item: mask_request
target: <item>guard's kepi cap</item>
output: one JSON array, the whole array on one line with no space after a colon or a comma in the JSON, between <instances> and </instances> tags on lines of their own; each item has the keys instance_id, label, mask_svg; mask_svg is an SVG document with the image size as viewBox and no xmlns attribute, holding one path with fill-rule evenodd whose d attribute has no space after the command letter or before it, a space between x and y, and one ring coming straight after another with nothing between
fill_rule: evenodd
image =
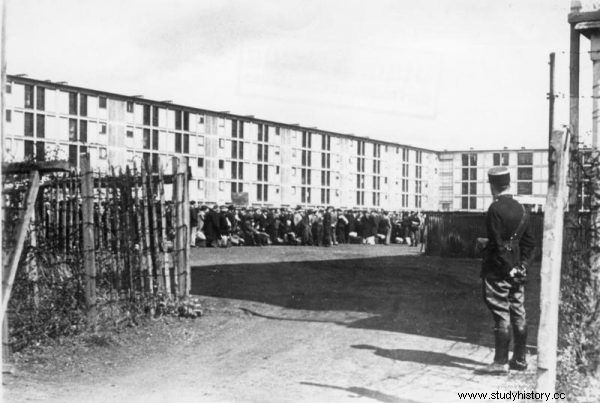
<instances>
[{"instance_id":1,"label":"guard's kepi cap","mask_svg":"<svg viewBox=\"0 0 600 403\"><path fill-rule=\"evenodd\" d=\"M496 168L491 168L488 172L489 183L496 186L506 186L510 185L510 173L507 167L494 167Z\"/></svg>"}]
</instances>

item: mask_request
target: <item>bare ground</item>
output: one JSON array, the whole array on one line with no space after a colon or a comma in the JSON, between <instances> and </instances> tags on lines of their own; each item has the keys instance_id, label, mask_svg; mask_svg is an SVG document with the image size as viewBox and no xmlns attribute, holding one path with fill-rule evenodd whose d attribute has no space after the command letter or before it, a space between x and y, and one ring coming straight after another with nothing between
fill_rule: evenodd
<instances>
[{"instance_id":1,"label":"bare ground","mask_svg":"<svg viewBox=\"0 0 600 403\"><path fill-rule=\"evenodd\" d=\"M492 359L492 320L481 301L477 260L421 257L409 247L348 245L334 248L289 247L214 249L193 249L192 293L200 296L205 315L197 320L162 319L112 335L97 338L83 337L65 340L60 344L32 349L17 357L18 369L16 375L4 375L4 401L103 401L299 402L342 401L419 402L458 401L457 392L532 391L533 371L498 377L478 375L476 370ZM527 302L531 345L536 339L539 273L536 266L531 276Z\"/></svg>"}]
</instances>

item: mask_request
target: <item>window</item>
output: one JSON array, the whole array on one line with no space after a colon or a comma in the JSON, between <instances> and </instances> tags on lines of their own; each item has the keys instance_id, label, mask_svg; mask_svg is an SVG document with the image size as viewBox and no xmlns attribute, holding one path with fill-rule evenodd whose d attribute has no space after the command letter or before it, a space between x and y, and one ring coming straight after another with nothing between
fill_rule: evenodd
<instances>
[{"instance_id":1,"label":"window","mask_svg":"<svg viewBox=\"0 0 600 403\"><path fill-rule=\"evenodd\" d=\"M224 139L219 139L219 148L223 149L224 147L225 149L225 143Z\"/></svg>"},{"instance_id":2,"label":"window","mask_svg":"<svg viewBox=\"0 0 600 403\"><path fill-rule=\"evenodd\" d=\"M33 113L25 113L24 116L24 136L29 137L33 137L34 133Z\"/></svg>"},{"instance_id":3,"label":"window","mask_svg":"<svg viewBox=\"0 0 600 403\"><path fill-rule=\"evenodd\" d=\"M494 153L493 156L493 165L496 166L508 166L509 164L509 153Z\"/></svg>"},{"instance_id":4,"label":"window","mask_svg":"<svg viewBox=\"0 0 600 403\"><path fill-rule=\"evenodd\" d=\"M45 89L42 87L37 87L36 90L36 108L41 111L45 110Z\"/></svg>"},{"instance_id":5,"label":"window","mask_svg":"<svg viewBox=\"0 0 600 403\"><path fill-rule=\"evenodd\" d=\"M12 111L10 110L6 110L6 122L11 122L12 120Z\"/></svg>"},{"instance_id":6,"label":"window","mask_svg":"<svg viewBox=\"0 0 600 403\"><path fill-rule=\"evenodd\" d=\"M30 140L26 140L24 143L24 158L27 159L34 159L35 156L34 151L34 142Z\"/></svg>"},{"instance_id":7,"label":"window","mask_svg":"<svg viewBox=\"0 0 600 403\"><path fill-rule=\"evenodd\" d=\"M152 125L155 126L159 126L159 109L157 106L153 106L152 109Z\"/></svg>"},{"instance_id":8,"label":"window","mask_svg":"<svg viewBox=\"0 0 600 403\"><path fill-rule=\"evenodd\" d=\"M69 151L68 160L70 164L72 167L76 167L77 165L77 156L78 158L77 151L77 146L75 145L70 145L69 147Z\"/></svg>"},{"instance_id":9,"label":"window","mask_svg":"<svg viewBox=\"0 0 600 403\"><path fill-rule=\"evenodd\" d=\"M180 111L175 111L175 129L177 130L181 130L182 128L182 112Z\"/></svg>"},{"instance_id":10,"label":"window","mask_svg":"<svg viewBox=\"0 0 600 403\"><path fill-rule=\"evenodd\" d=\"M160 158L159 154L155 153L153 154L152 155L152 161L151 166L152 172L158 173L157 172L159 171L160 163Z\"/></svg>"},{"instance_id":11,"label":"window","mask_svg":"<svg viewBox=\"0 0 600 403\"><path fill-rule=\"evenodd\" d=\"M133 113L134 111L134 103L131 101L127 101L126 106L126 111L129 113Z\"/></svg>"},{"instance_id":12,"label":"window","mask_svg":"<svg viewBox=\"0 0 600 403\"><path fill-rule=\"evenodd\" d=\"M38 141L36 144L36 160L39 161L44 161L45 159L45 143L42 141Z\"/></svg>"},{"instance_id":13,"label":"window","mask_svg":"<svg viewBox=\"0 0 600 403\"><path fill-rule=\"evenodd\" d=\"M31 85L25 85L24 88L24 108L31 109L33 109L34 91L34 87Z\"/></svg>"},{"instance_id":14,"label":"window","mask_svg":"<svg viewBox=\"0 0 600 403\"><path fill-rule=\"evenodd\" d=\"M219 160L219 169L224 169L224 160Z\"/></svg>"},{"instance_id":15,"label":"window","mask_svg":"<svg viewBox=\"0 0 600 403\"><path fill-rule=\"evenodd\" d=\"M461 209L477 209L477 197L476 199L477 191L477 153L466 153L461 155L463 167L462 170L462 189Z\"/></svg>"},{"instance_id":16,"label":"window","mask_svg":"<svg viewBox=\"0 0 600 403\"><path fill-rule=\"evenodd\" d=\"M98 133L102 134L106 134L107 133L106 129L107 130L106 124L101 124L100 127L100 132Z\"/></svg>"},{"instance_id":17,"label":"window","mask_svg":"<svg viewBox=\"0 0 600 403\"><path fill-rule=\"evenodd\" d=\"M69 119L69 140L74 142L78 140L77 131L77 120L75 119Z\"/></svg>"},{"instance_id":18,"label":"window","mask_svg":"<svg viewBox=\"0 0 600 403\"><path fill-rule=\"evenodd\" d=\"M104 109L106 109L107 105L107 98L102 96L101 96L99 98L99 108Z\"/></svg>"},{"instance_id":19,"label":"window","mask_svg":"<svg viewBox=\"0 0 600 403\"><path fill-rule=\"evenodd\" d=\"M232 141L231 144L231 158L237 158L237 141Z\"/></svg>"},{"instance_id":20,"label":"window","mask_svg":"<svg viewBox=\"0 0 600 403\"><path fill-rule=\"evenodd\" d=\"M204 181L202 180L198 180L197 187L199 190L203 190L204 188Z\"/></svg>"},{"instance_id":21,"label":"window","mask_svg":"<svg viewBox=\"0 0 600 403\"><path fill-rule=\"evenodd\" d=\"M133 138L134 134L133 130L127 130L126 133L126 137L131 138Z\"/></svg>"},{"instance_id":22,"label":"window","mask_svg":"<svg viewBox=\"0 0 600 403\"><path fill-rule=\"evenodd\" d=\"M204 158L200 157L199 159L198 157L197 165L199 168L203 168L204 166Z\"/></svg>"},{"instance_id":23,"label":"window","mask_svg":"<svg viewBox=\"0 0 600 403\"><path fill-rule=\"evenodd\" d=\"M79 104L80 114L82 116L87 116L87 110L88 102L87 95L83 94L80 94L80 106Z\"/></svg>"},{"instance_id":24,"label":"window","mask_svg":"<svg viewBox=\"0 0 600 403\"><path fill-rule=\"evenodd\" d=\"M275 131L276 136L279 136L280 134L280 129L281 128L277 127L276 126Z\"/></svg>"},{"instance_id":25,"label":"window","mask_svg":"<svg viewBox=\"0 0 600 403\"><path fill-rule=\"evenodd\" d=\"M45 136L45 116L41 114L37 114L36 117L36 136L39 138L44 138Z\"/></svg>"},{"instance_id":26,"label":"window","mask_svg":"<svg viewBox=\"0 0 600 403\"><path fill-rule=\"evenodd\" d=\"M183 134L183 153L189 154L189 135L187 134Z\"/></svg>"},{"instance_id":27,"label":"window","mask_svg":"<svg viewBox=\"0 0 600 403\"><path fill-rule=\"evenodd\" d=\"M5 87L5 90L7 94L11 94L12 92L12 83L7 83Z\"/></svg>"},{"instance_id":28,"label":"window","mask_svg":"<svg viewBox=\"0 0 600 403\"><path fill-rule=\"evenodd\" d=\"M107 149L105 148L100 148L99 151L99 157L102 161L103 160L107 159Z\"/></svg>"},{"instance_id":29,"label":"window","mask_svg":"<svg viewBox=\"0 0 600 403\"><path fill-rule=\"evenodd\" d=\"M183 130L185 131L189 131L189 111L188 113L187 111L183 113Z\"/></svg>"},{"instance_id":30,"label":"window","mask_svg":"<svg viewBox=\"0 0 600 403\"><path fill-rule=\"evenodd\" d=\"M529 152L522 152L518 153L518 165L533 165L533 153Z\"/></svg>"},{"instance_id":31,"label":"window","mask_svg":"<svg viewBox=\"0 0 600 403\"><path fill-rule=\"evenodd\" d=\"M175 133L175 152L181 153L182 151L182 133Z\"/></svg>"},{"instance_id":32,"label":"window","mask_svg":"<svg viewBox=\"0 0 600 403\"><path fill-rule=\"evenodd\" d=\"M143 129L143 142L142 147L145 149L150 149L151 147L151 134L150 129Z\"/></svg>"},{"instance_id":33,"label":"window","mask_svg":"<svg viewBox=\"0 0 600 403\"><path fill-rule=\"evenodd\" d=\"M77 93L71 92L68 93L69 99L69 114L73 115L77 115L77 109L78 111L77 104Z\"/></svg>"},{"instance_id":34,"label":"window","mask_svg":"<svg viewBox=\"0 0 600 403\"><path fill-rule=\"evenodd\" d=\"M519 167L518 170L518 180L532 180L532 168L523 168Z\"/></svg>"},{"instance_id":35,"label":"window","mask_svg":"<svg viewBox=\"0 0 600 403\"><path fill-rule=\"evenodd\" d=\"M159 148L159 134L158 130L152 130L152 149L154 150L158 150Z\"/></svg>"},{"instance_id":36,"label":"window","mask_svg":"<svg viewBox=\"0 0 600 403\"><path fill-rule=\"evenodd\" d=\"M520 195L532 195L532 182L518 182L517 187L517 193Z\"/></svg>"},{"instance_id":37,"label":"window","mask_svg":"<svg viewBox=\"0 0 600 403\"><path fill-rule=\"evenodd\" d=\"M143 124L146 125L150 125L150 114L151 110L150 105L143 105Z\"/></svg>"}]
</instances>

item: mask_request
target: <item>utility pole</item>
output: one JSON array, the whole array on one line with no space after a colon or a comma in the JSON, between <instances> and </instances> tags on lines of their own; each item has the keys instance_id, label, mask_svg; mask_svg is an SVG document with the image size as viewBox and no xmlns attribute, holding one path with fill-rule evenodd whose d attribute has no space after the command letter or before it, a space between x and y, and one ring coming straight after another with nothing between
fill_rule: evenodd
<instances>
[{"instance_id":1,"label":"utility pole","mask_svg":"<svg viewBox=\"0 0 600 403\"><path fill-rule=\"evenodd\" d=\"M548 95L549 105L549 127L548 142L551 143L552 134L554 127L554 115L555 93L554 87L555 79L555 54L553 51L549 56L549 91Z\"/></svg>"}]
</instances>

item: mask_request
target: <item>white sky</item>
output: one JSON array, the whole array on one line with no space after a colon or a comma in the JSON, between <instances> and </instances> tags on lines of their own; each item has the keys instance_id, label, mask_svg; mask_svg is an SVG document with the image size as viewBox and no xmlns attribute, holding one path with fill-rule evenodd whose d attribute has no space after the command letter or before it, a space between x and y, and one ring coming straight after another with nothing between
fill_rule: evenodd
<instances>
[{"instance_id":1,"label":"white sky","mask_svg":"<svg viewBox=\"0 0 600 403\"><path fill-rule=\"evenodd\" d=\"M68 82L74 85L161 100L287 122L436 149L519 147L546 147L548 133L548 53L557 52L557 91L568 95L568 0L442 0L420 1L394 0L195 0L10 0L8 4L8 73L27 73L30 77ZM582 40L582 95L589 97L591 84L588 40ZM557 126L566 122L567 98L559 98L557 105ZM582 114L582 134L588 130L589 116ZM581 101L584 108L592 102L586 97Z\"/></svg>"}]
</instances>

